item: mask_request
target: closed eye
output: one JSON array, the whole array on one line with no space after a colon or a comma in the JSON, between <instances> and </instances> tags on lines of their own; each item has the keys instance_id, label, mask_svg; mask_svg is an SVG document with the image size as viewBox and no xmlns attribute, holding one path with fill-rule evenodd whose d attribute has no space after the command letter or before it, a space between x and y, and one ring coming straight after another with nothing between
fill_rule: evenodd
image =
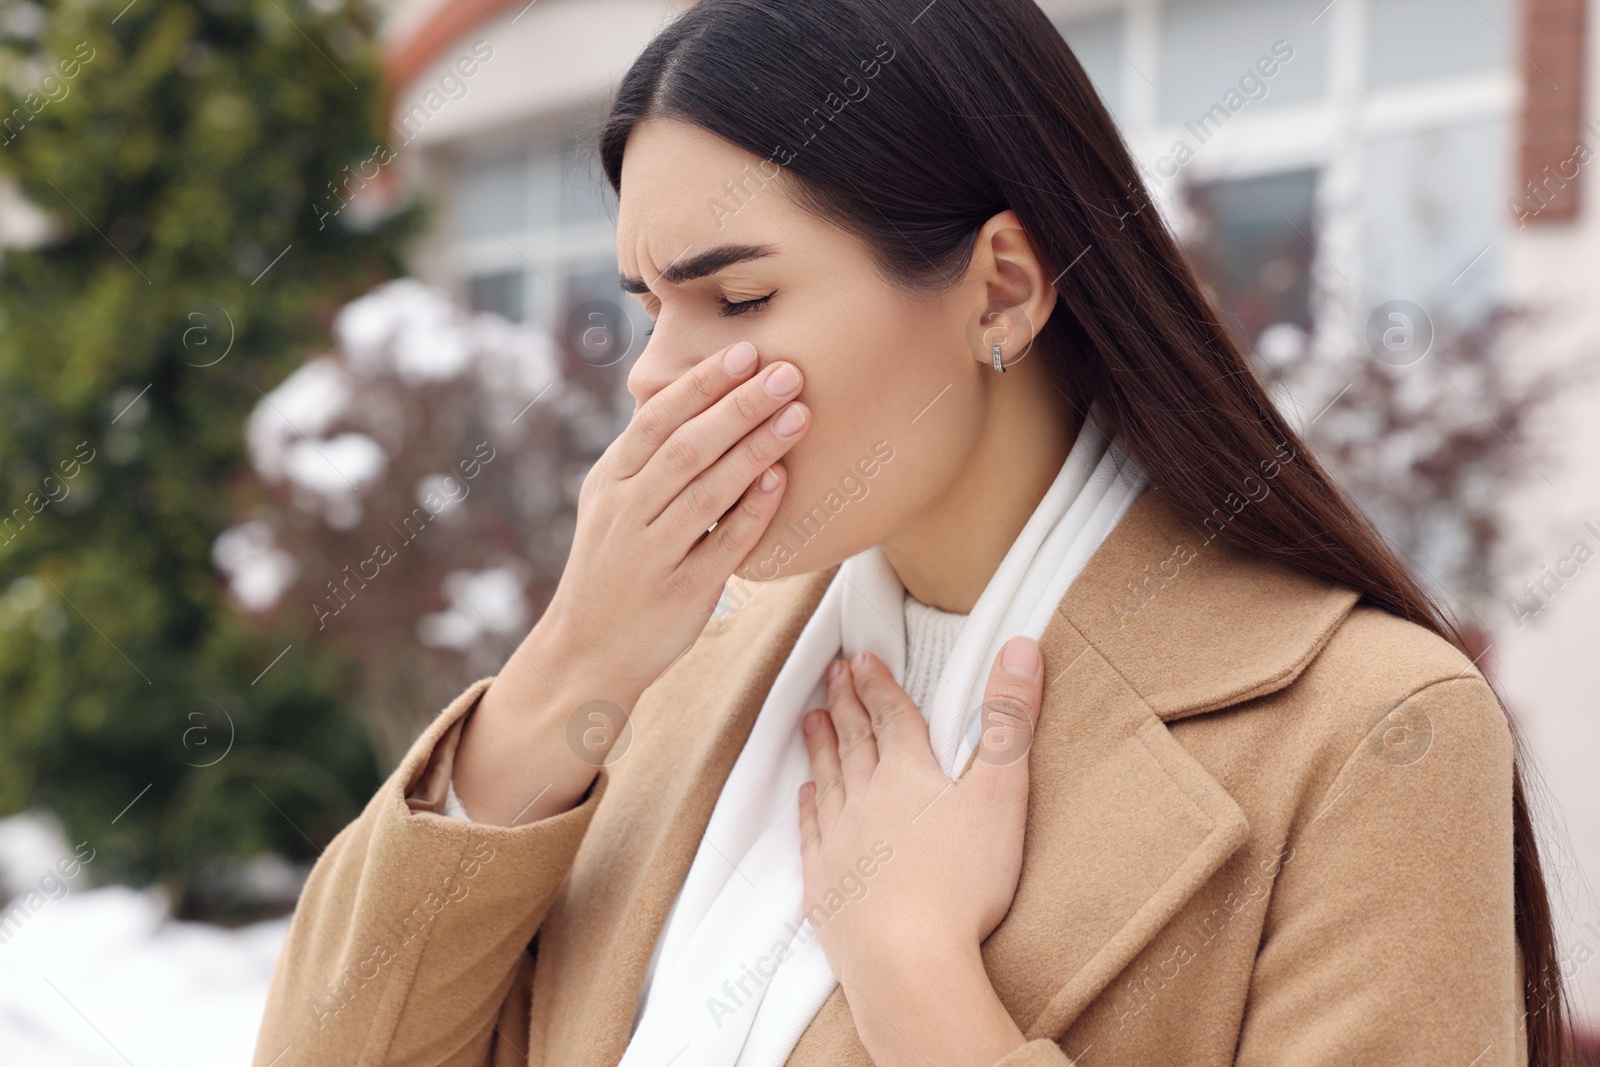
<instances>
[{"instance_id":1,"label":"closed eye","mask_svg":"<svg viewBox=\"0 0 1600 1067\"><path fill-rule=\"evenodd\" d=\"M777 289L760 297L742 301L729 301L724 298L719 297L719 314L726 317L744 314L758 310L769 302L777 294ZM646 337L652 333L655 327L653 325L645 331Z\"/></svg>"},{"instance_id":2,"label":"closed eye","mask_svg":"<svg viewBox=\"0 0 1600 1067\"><path fill-rule=\"evenodd\" d=\"M732 302L719 298L720 307L719 314L726 316L732 316L742 314L759 309L772 299L777 291L776 289L763 296L743 301Z\"/></svg>"}]
</instances>

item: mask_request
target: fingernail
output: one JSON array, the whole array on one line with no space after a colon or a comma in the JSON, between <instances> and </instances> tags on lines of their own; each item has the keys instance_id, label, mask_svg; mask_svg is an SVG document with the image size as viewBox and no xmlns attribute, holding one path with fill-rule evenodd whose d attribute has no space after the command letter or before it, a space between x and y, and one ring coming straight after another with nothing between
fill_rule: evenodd
<instances>
[{"instance_id":1,"label":"fingernail","mask_svg":"<svg viewBox=\"0 0 1600 1067\"><path fill-rule=\"evenodd\" d=\"M774 468L770 467L760 476L758 484L760 489L764 491L770 491L774 489L778 483L779 477Z\"/></svg>"},{"instance_id":2,"label":"fingernail","mask_svg":"<svg viewBox=\"0 0 1600 1067\"><path fill-rule=\"evenodd\" d=\"M794 391L801 384L798 372L792 364L785 363L780 365L766 378L765 387L770 395L777 397L785 396Z\"/></svg>"},{"instance_id":3,"label":"fingernail","mask_svg":"<svg viewBox=\"0 0 1600 1067\"><path fill-rule=\"evenodd\" d=\"M757 351L753 344L747 341L737 343L725 353L722 360L723 367L729 374L741 374L746 372L755 364L757 357Z\"/></svg>"},{"instance_id":4,"label":"fingernail","mask_svg":"<svg viewBox=\"0 0 1600 1067\"><path fill-rule=\"evenodd\" d=\"M866 670L868 666L868 653L864 651L857 653L853 658L852 663L855 670Z\"/></svg>"},{"instance_id":5,"label":"fingernail","mask_svg":"<svg viewBox=\"0 0 1600 1067\"><path fill-rule=\"evenodd\" d=\"M1002 667L1009 674L1020 677L1032 677L1039 665L1039 653L1036 644L1029 638L1013 638L1002 649Z\"/></svg>"},{"instance_id":6,"label":"fingernail","mask_svg":"<svg viewBox=\"0 0 1600 1067\"><path fill-rule=\"evenodd\" d=\"M811 734L815 732L819 723L819 717L813 712L808 712L804 718L804 730L807 734Z\"/></svg>"},{"instance_id":7,"label":"fingernail","mask_svg":"<svg viewBox=\"0 0 1600 1067\"><path fill-rule=\"evenodd\" d=\"M804 408L798 404L792 404L781 413L773 424L774 433L780 437L789 437L799 432L805 421Z\"/></svg>"}]
</instances>

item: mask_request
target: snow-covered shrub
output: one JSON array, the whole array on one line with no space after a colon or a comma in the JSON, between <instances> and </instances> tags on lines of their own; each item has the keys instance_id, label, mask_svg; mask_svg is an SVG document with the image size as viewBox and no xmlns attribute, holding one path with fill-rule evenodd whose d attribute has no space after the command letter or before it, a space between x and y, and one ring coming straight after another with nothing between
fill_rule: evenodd
<instances>
[{"instance_id":1,"label":"snow-covered shrub","mask_svg":"<svg viewBox=\"0 0 1600 1067\"><path fill-rule=\"evenodd\" d=\"M401 278L342 307L334 320L335 350L308 361L260 399L249 419L247 437L254 476L236 524L216 540L212 553L241 611L262 615L289 612L302 617L310 641L336 642L358 664L361 705L387 758L400 756L422 724L472 679L497 671L553 592L572 535L577 489L585 472L628 417L614 400L563 374L564 354L546 331L486 314L471 314L416 280Z\"/></svg>"}]
</instances>

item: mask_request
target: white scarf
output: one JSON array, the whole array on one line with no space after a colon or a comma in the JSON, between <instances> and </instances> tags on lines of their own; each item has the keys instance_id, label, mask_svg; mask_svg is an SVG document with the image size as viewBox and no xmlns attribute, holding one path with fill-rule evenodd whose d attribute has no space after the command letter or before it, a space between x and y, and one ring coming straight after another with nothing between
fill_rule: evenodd
<instances>
[{"instance_id":1,"label":"white scarf","mask_svg":"<svg viewBox=\"0 0 1600 1067\"><path fill-rule=\"evenodd\" d=\"M900 683L906 675L902 584L878 545L844 560L779 672L718 799L703 838L662 934L652 981L620 1067L781 1067L837 982L810 923L803 920L803 886L797 791L813 775L798 722L807 709L827 706L822 673L833 658L866 650L880 656ZM1039 639L1071 582L1148 482L1131 457L1105 439L1092 407L1067 458L965 621L926 709L933 751L944 772L953 777L976 745L980 731L979 709L991 666L1005 641L1021 633Z\"/></svg>"}]
</instances>

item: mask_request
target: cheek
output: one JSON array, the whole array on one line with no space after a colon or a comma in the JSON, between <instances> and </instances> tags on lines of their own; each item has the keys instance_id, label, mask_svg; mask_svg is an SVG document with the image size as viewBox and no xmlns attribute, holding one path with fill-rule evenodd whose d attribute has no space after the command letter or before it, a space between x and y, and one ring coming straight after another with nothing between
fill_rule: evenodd
<instances>
[{"instance_id":1,"label":"cheek","mask_svg":"<svg viewBox=\"0 0 1600 1067\"><path fill-rule=\"evenodd\" d=\"M793 358L805 374L806 385L801 397L812 409L814 426L799 448L832 457L841 469L861 451L860 443L895 434L904 436L913 418L953 380L951 342L960 338L946 335L934 324L897 307L886 312L880 300L816 316L817 324L796 348Z\"/></svg>"},{"instance_id":2,"label":"cheek","mask_svg":"<svg viewBox=\"0 0 1600 1067\"><path fill-rule=\"evenodd\" d=\"M807 381L800 398L812 410L810 431L781 459L789 478L777 515L745 562L757 579L824 568L884 539L892 532L912 488L905 480L916 468L911 461L930 433L939 434L941 391L955 382L947 357L914 332L914 324L882 317L828 315L824 328L813 330L773 358L789 358L801 367Z\"/></svg>"}]
</instances>

